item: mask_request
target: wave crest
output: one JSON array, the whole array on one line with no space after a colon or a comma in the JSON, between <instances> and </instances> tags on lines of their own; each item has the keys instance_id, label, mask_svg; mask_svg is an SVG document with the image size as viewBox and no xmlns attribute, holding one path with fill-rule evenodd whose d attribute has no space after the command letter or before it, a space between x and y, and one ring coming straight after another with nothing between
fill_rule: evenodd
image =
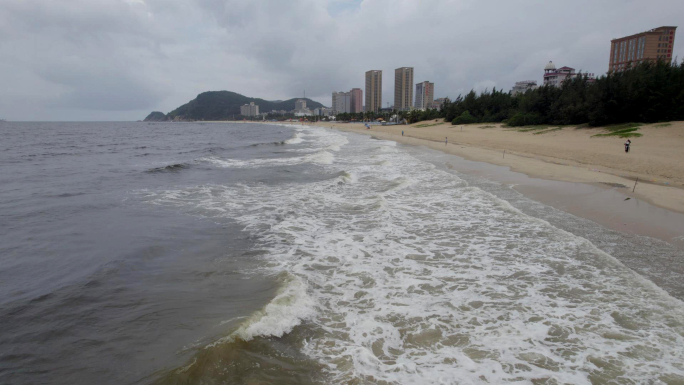
<instances>
[{"instance_id":1,"label":"wave crest","mask_svg":"<svg viewBox=\"0 0 684 385\"><path fill-rule=\"evenodd\" d=\"M294 328L315 314L315 307L314 302L307 293L305 284L294 275L284 272L279 277L283 284L274 299L267 304L263 309L255 313L239 326L237 330L230 335L207 347L212 347L220 344L237 340L249 341L257 337L280 337L291 332Z\"/></svg>"}]
</instances>

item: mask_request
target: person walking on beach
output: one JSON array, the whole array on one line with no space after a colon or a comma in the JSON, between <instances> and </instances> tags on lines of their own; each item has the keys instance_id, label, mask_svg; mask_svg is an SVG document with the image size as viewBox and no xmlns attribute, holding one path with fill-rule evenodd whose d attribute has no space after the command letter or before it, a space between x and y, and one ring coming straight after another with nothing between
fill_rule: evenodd
<instances>
[{"instance_id":1,"label":"person walking on beach","mask_svg":"<svg viewBox=\"0 0 684 385\"><path fill-rule=\"evenodd\" d=\"M625 152L628 153L630 149L631 142L632 141L628 139L625 143L624 145L625 147Z\"/></svg>"},{"instance_id":2,"label":"person walking on beach","mask_svg":"<svg viewBox=\"0 0 684 385\"><path fill-rule=\"evenodd\" d=\"M404 131L402 131L402 136L404 136Z\"/></svg>"},{"instance_id":3,"label":"person walking on beach","mask_svg":"<svg viewBox=\"0 0 684 385\"><path fill-rule=\"evenodd\" d=\"M449 144L448 143L448 137L445 137L445 145Z\"/></svg>"}]
</instances>

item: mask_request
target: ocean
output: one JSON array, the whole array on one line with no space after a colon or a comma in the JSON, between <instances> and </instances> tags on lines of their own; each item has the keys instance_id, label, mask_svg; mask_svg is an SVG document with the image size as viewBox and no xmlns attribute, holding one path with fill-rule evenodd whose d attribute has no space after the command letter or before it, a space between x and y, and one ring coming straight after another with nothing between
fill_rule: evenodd
<instances>
[{"instance_id":1,"label":"ocean","mask_svg":"<svg viewBox=\"0 0 684 385\"><path fill-rule=\"evenodd\" d=\"M655 239L619 233L526 198L506 185L458 171L457 158L427 149L321 127L216 123L2 123L0 132L0 383L101 384L249 383L308 384L330 383L427 384L533 383L537 384L684 383L684 285L681 280L684 256L680 250Z\"/></svg>"}]
</instances>

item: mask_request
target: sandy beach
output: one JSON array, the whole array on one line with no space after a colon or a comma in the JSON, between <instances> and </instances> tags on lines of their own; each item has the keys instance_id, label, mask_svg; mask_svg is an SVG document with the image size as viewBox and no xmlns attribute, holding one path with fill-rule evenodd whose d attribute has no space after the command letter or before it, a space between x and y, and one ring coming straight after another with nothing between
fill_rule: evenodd
<instances>
[{"instance_id":1,"label":"sandy beach","mask_svg":"<svg viewBox=\"0 0 684 385\"><path fill-rule=\"evenodd\" d=\"M513 128L505 127L500 124L479 124L456 126L443 122L427 121L411 125L393 126L373 126L369 131L363 124L319 123L319 125L344 130L362 132L408 144L423 145L460 156L466 159L500 165L533 177L561 181L597 184L613 188L621 193L679 213L684 213L684 130L684 122L643 125L638 131L643 137L632 138L632 150L626 154L623 145L626 139L615 137L594 137L607 131L600 128L550 127L545 129ZM640 181L632 194L637 177Z\"/></svg>"},{"instance_id":2,"label":"sandy beach","mask_svg":"<svg viewBox=\"0 0 684 385\"><path fill-rule=\"evenodd\" d=\"M319 126L364 134L405 144L423 146L457 156L447 166L458 171L482 176L507 184L528 197L618 231L661 239L684 250L684 150L684 122L644 125L638 131L643 137L632 138L632 150L626 155L623 144L626 139L615 137L593 137L608 131L601 128L552 127L527 131L530 127L515 129L496 124L479 124L456 126L447 123L431 121L399 126L374 126L369 130L362 124L320 122Z\"/></svg>"}]
</instances>

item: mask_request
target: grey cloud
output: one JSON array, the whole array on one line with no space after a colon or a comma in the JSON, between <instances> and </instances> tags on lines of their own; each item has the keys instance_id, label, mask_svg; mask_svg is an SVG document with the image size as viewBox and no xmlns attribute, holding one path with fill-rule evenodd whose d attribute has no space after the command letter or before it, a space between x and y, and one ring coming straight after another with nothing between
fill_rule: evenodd
<instances>
[{"instance_id":1,"label":"grey cloud","mask_svg":"<svg viewBox=\"0 0 684 385\"><path fill-rule=\"evenodd\" d=\"M251 96L279 99L298 96L306 89L307 95L330 105L330 92L364 86L364 72L371 69L384 69L383 100L393 100L393 69L403 66L415 66L415 81L431 80L436 83L436 95L454 97L471 89L510 88L516 80L541 80L542 69L549 60L599 75L606 72L610 39L664 25L672 25L684 19L684 4L679 0L656 0L648 2L613 0L600 1L578 0L572 4L534 0L206 0L4 0L0 2L0 78L0 116L12 119L91 119L96 116L105 119L140 119L148 109L169 111L205 90L227 89ZM684 37L678 32L675 53L684 56Z\"/></svg>"}]
</instances>

